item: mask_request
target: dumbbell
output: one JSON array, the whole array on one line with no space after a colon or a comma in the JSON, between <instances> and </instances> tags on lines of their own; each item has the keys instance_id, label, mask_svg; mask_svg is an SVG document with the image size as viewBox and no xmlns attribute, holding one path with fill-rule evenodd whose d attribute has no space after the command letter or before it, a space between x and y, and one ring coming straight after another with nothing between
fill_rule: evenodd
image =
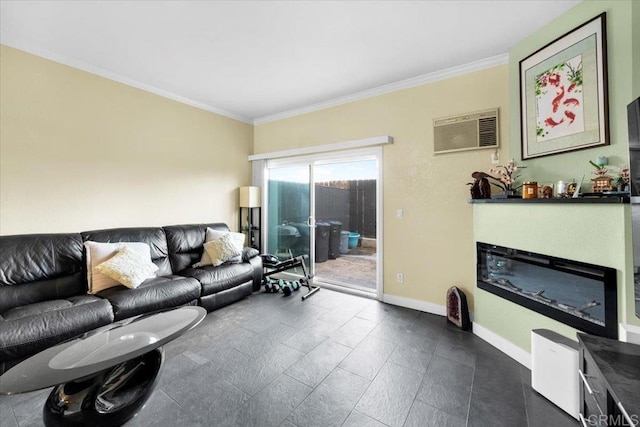
<instances>
[{"instance_id":1,"label":"dumbbell","mask_svg":"<svg viewBox=\"0 0 640 427\"><path fill-rule=\"evenodd\" d=\"M294 291L299 291L300 289L300 284L296 279L296 281L289 282L291 286Z\"/></svg>"},{"instance_id":2,"label":"dumbbell","mask_svg":"<svg viewBox=\"0 0 640 427\"><path fill-rule=\"evenodd\" d=\"M292 286L291 288L290 282L287 282L281 279L280 282L280 287L283 291L285 297L291 295L293 291Z\"/></svg>"},{"instance_id":3,"label":"dumbbell","mask_svg":"<svg viewBox=\"0 0 640 427\"><path fill-rule=\"evenodd\" d=\"M279 292L279 285L277 281L274 281L270 279L268 279L265 284L265 291L268 293L275 293Z\"/></svg>"}]
</instances>

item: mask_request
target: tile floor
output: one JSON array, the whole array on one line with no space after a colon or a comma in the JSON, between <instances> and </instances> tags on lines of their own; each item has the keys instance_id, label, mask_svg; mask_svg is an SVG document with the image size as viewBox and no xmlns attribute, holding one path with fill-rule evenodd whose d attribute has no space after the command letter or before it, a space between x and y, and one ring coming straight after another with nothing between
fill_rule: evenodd
<instances>
[{"instance_id":1,"label":"tile floor","mask_svg":"<svg viewBox=\"0 0 640 427\"><path fill-rule=\"evenodd\" d=\"M473 335L447 324L444 318L323 289L303 303L298 292L287 299L280 294L257 293L239 302L209 314L200 325L165 347L166 360L158 387L144 409L127 426L350 426L576 426L577 422L536 393L530 386L530 371ZM0 397L0 426L42 426L41 409L48 390L21 395Z\"/></svg>"}]
</instances>

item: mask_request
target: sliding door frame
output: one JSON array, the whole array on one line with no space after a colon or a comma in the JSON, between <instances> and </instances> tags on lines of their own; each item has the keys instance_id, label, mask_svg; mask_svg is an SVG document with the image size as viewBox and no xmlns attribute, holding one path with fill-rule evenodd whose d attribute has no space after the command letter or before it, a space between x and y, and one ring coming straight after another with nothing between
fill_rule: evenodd
<instances>
[{"instance_id":1,"label":"sliding door frame","mask_svg":"<svg viewBox=\"0 0 640 427\"><path fill-rule=\"evenodd\" d=\"M265 159L263 166L262 205L267 207L268 193L269 168L309 165L310 191L310 211L312 228L315 228L315 189L314 166L319 165L355 161L377 159L376 198L376 288L374 294L376 299L381 301L383 294L383 255L384 251L383 234L383 205L383 150L381 145L371 147L325 152L306 155ZM310 258L311 272L314 272L315 262L315 231L310 231ZM268 234L266 228L262 230L262 238L266 248L268 244ZM262 224L268 224L267 215L268 209L262 209Z\"/></svg>"}]
</instances>

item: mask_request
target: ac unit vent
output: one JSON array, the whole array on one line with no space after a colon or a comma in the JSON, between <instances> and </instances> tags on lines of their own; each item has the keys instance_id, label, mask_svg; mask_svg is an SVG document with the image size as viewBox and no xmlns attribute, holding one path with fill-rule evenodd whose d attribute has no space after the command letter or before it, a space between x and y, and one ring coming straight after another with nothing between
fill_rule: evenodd
<instances>
[{"instance_id":1,"label":"ac unit vent","mask_svg":"<svg viewBox=\"0 0 640 427\"><path fill-rule=\"evenodd\" d=\"M499 146L498 129L498 109L484 111L451 117L447 117L434 120L434 154L489 148L496 148Z\"/></svg>"}]
</instances>

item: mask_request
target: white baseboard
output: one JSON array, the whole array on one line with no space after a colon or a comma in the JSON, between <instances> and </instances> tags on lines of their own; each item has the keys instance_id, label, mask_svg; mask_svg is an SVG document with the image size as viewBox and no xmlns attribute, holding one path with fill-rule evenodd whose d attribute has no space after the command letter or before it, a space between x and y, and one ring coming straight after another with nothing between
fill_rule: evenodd
<instances>
[{"instance_id":1,"label":"white baseboard","mask_svg":"<svg viewBox=\"0 0 640 427\"><path fill-rule=\"evenodd\" d=\"M529 369L531 369L531 354L522 349L501 336L486 328L477 323L473 323L473 333L477 336L493 346Z\"/></svg>"},{"instance_id":2,"label":"white baseboard","mask_svg":"<svg viewBox=\"0 0 640 427\"><path fill-rule=\"evenodd\" d=\"M316 280L312 283L319 287L335 291L348 294L370 299L376 299L376 294L372 292L368 292L350 288L347 286L342 286L329 283L322 282L318 280Z\"/></svg>"},{"instance_id":3,"label":"white baseboard","mask_svg":"<svg viewBox=\"0 0 640 427\"><path fill-rule=\"evenodd\" d=\"M640 344L640 327L638 326L619 323L619 339L622 341L631 343Z\"/></svg>"},{"instance_id":4,"label":"white baseboard","mask_svg":"<svg viewBox=\"0 0 640 427\"><path fill-rule=\"evenodd\" d=\"M529 369L531 369L531 354L490 330L477 323L472 323L474 334ZM383 302L403 307L443 316L446 316L446 306L413 299L386 294L383 294ZM473 313L470 313L470 317L473 322Z\"/></svg>"},{"instance_id":5,"label":"white baseboard","mask_svg":"<svg viewBox=\"0 0 640 427\"><path fill-rule=\"evenodd\" d=\"M387 294L383 294L382 301L386 303L403 307L417 310L437 315L446 316L446 306L427 302L425 301L402 297Z\"/></svg>"}]
</instances>

